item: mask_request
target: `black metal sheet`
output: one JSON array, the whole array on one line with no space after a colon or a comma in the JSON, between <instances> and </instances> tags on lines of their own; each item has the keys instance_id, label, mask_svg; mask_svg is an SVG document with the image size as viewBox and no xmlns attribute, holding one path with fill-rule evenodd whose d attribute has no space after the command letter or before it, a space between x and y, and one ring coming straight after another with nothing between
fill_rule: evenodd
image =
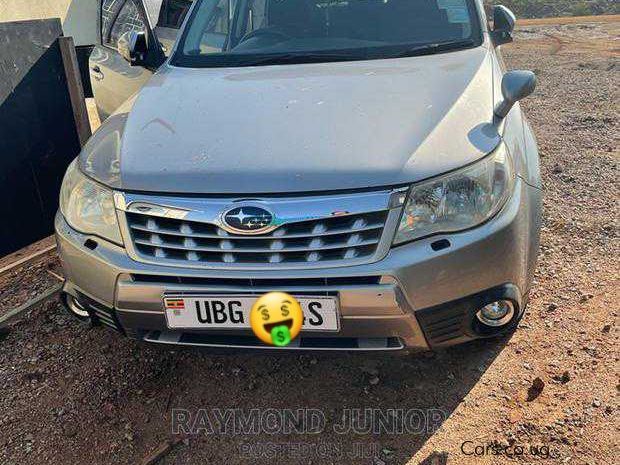
<instances>
[{"instance_id":1,"label":"black metal sheet","mask_svg":"<svg viewBox=\"0 0 620 465\"><path fill-rule=\"evenodd\" d=\"M5 23L0 23L0 242L0 257L53 233L53 218L58 206L58 195L63 175L70 161L78 155L80 146L61 55L57 39L63 34L59 19L51 19Z\"/></svg>"}]
</instances>

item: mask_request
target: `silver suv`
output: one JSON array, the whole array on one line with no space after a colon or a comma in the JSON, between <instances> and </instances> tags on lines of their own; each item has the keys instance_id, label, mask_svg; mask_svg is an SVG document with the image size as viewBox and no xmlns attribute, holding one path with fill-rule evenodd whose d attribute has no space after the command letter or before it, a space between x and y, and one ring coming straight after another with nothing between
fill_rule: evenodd
<instances>
[{"instance_id":1,"label":"silver suv","mask_svg":"<svg viewBox=\"0 0 620 465\"><path fill-rule=\"evenodd\" d=\"M141 0L114 3L135 8L132 15L106 11L115 22L129 17L127 25L102 21L111 30L90 61L102 78L93 82L100 109L131 86L113 86L133 77L125 71L114 81L116 55L145 83L112 113L66 172L56 222L57 239L66 277L64 301L77 318L111 327L129 337L155 343L224 348L266 348L250 332L248 317L253 302L266 291L285 291L299 298L306 316L301 336L285 349L382 351L437 348L505 333L515 328L525 309L537 255L541 208L541 187L537 143L517 101L532 93L537 82L531 71L506 71L498 47L511 40L515 16L504 7L495 7L493 25L489 27L481 0L195 0L185 15L176 40L164 48Z\"/></svg>"}]
</instances>

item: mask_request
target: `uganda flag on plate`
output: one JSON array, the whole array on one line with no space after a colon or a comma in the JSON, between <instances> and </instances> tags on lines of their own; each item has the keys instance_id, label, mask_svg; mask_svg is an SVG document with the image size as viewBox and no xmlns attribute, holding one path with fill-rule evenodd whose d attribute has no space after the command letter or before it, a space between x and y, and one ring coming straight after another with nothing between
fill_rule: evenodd
<instances>
[{"instance_id":1,"label":"uganda flag on plate","mask_svg":"<svg viewBox=\"0 0 620 465\"><path fill-rule=\"evenodd\" d=\"M165 301L165 306L167 310L173 310L177 311L186 309L185 308L185 304L183 299L173 298L166 298Z\"/></svg>"}]
</instances>

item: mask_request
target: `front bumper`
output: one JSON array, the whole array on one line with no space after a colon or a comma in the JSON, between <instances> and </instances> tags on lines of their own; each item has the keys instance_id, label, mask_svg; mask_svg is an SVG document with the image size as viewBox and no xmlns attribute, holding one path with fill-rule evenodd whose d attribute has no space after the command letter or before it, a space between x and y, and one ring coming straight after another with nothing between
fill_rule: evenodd
<instances>
[{"instance_id":1,"label":"front bumper","mask_svg":"<svg viewBox=\"0 0 620 465\"><path fill-rule=\"evenodd\" d=\"M435 236L392 249L383 260L370 264L336 268L289 270L233 271L190 269L142 263L132 260L123 248L92 236L86 236L72 229L58 213L55 224L58 247L66 278L65 292L99 309L102 321L111 321L130 337L158 343L240 348L257 348L252 331L218 332L201 331L176 333L167 329L162 298L164 292L257 294L280 289L293 294L320 295L337 294L340 300L341 330L336 339L330 334L312 333L312 339L302 335L296 343L286 349L323 349L368 350L425 349L463 342L478 337L471 329L472 306L498 296L513 300L520 312L524 307L523 298L529 287L538 248L541 196L540 191L518 180L512 197L500 213L490 221L474 229L460 233ZM437 246L440 240L443 248Z\"/></svg>"}]
</instances>

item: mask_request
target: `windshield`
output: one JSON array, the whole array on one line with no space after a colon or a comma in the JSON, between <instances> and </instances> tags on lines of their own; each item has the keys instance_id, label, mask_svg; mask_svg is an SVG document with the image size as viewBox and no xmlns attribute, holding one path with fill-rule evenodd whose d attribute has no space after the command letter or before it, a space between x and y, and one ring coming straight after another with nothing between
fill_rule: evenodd
<instances>
[{"instance_id":1,"label":"windshield","mask_svg":"<svg viewBox=\"0 0 620 465\"><path fill-rule=\"evenodd\" d=\"M481 41L479 22L473 0L198 0L185 28L173 60L173 65L199 67L238 66L391 58L441 52L478 45Z\"/></svg>"}]
</instances>

